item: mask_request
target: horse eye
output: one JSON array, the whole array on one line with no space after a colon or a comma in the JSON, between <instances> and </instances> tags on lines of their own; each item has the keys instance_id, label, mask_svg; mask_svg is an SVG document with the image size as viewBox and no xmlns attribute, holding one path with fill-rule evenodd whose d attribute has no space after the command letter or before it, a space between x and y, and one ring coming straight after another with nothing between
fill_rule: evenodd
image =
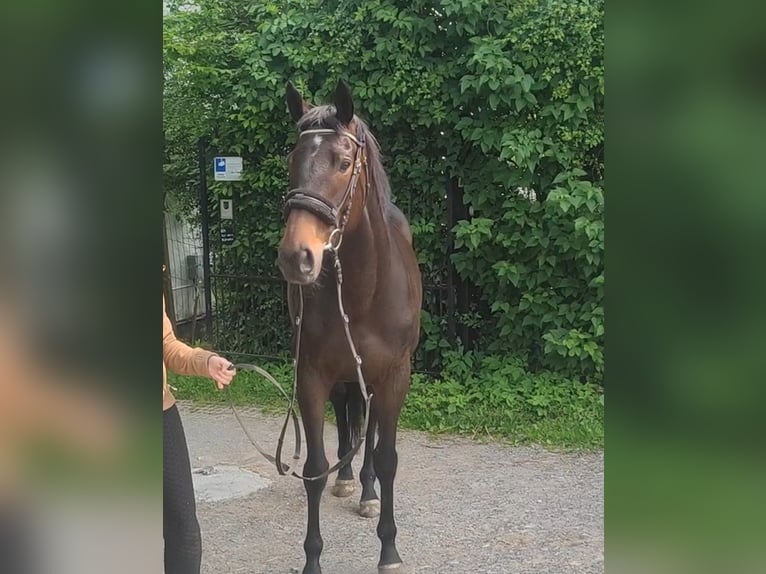
<instances>
[{"instance_id":1,"label":"horse eye","mask_svg":"<svg viewBox=\"0 0 766 574\"><path fill-rule=\"evenodd\" d=\"M341 172L345 172L349 168L351 164L349 161L345 160L341 163L340 168L340 170Z\"/></svg>"}]
</instances>

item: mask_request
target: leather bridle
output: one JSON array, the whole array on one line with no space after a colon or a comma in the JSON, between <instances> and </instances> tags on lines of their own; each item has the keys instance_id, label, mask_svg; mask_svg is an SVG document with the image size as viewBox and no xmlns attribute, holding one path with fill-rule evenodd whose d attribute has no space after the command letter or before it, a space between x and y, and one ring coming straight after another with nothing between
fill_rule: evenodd
<instances>
[{"instance_id":1,"label":"leather bridle","mask_svg":"<svg viewBox=\"0 0 766 574\"><path fill-rule=\"evenodd\" d=\"M356 136L345 130L338 131L326 128L306 129L299 133L299 138L309 134L334 135L340 135L348 137L356 146L353 171L347 187L341 200L337 205L325 197L306 187L292 189L285 197L283 214L286 219L293 209L299 209L310 212L322 221L333 228L329 241L338 249L350 215L359 177L364 166L365 176L364 200L366 204L369 186L369 180L368 165L364 151L366 143L363 130L357 130ZM337 243L332 242L337 238Z\"/></svg>"}]
</instances>

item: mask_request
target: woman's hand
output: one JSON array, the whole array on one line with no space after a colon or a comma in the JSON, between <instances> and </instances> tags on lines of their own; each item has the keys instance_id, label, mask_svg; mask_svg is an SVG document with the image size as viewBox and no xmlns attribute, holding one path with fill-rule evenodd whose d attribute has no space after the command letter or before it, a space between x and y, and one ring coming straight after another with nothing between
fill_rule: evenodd
<instances>
[{"instance_id":1,"label":"woman's hand","mask_svg":"<svg viewBox=\"0 0 766 574\"><path fill-rule=\"evenodd\" d=\"M216 383L218 389L223 389L224 386L229 385L233 378L236 374L236 370L232 368L232 364L227 360L219 356L212 356L208 361L208 371L209 375Z\"/></svg>"}]
</instances>

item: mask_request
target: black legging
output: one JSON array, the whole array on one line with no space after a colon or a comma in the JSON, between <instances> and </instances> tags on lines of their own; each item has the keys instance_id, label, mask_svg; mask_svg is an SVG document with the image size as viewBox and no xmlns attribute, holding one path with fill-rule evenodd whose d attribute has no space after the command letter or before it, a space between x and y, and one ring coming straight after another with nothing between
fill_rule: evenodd
<instances>
[{"instance_id":1,"label":"black legging","mask_svg":"<svg viewBox=\"0 0 766 574\"><path fill-rule=\"evenodd\" d=\"M196 513L196 509L187 444L179 413L175 405L163 412L163 504L164 514L163 529L165 549L164 554L165 574L199 574L201 558L201 535Z\"/></svg>"},{"instance_id":2,"label":"black legging","mask_svg":"<svg viewBox=\"0 0 766 574\"><path fill-rule=\"evenodd\" d=\"M22 507L22 503L0 498L0 572L8 574L39 574L43 572L42 561L38 559L39 553L37 531L27 508Z\"/></svg>"}]
</instances>

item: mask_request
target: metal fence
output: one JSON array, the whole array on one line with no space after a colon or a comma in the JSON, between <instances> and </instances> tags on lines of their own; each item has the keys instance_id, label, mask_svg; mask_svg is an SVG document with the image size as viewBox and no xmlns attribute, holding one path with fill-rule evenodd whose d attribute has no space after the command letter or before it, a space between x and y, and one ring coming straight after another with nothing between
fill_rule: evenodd
<instances>
[{"instance_id":1,"label":"metal fence","mask_svg":"<svg viewBox=\"0 0 766 574\"><path fill-rule=\"evenodd\" d=\"M176 317L177 323L194 337L203 335L209 345L227 355L282 360L289 358L291 328L287 303L287 286L276 270L272 276L241 273L242 265L228 260L224 245L226 230L221 225L218 206L212 206L207 181L207 172L213 161L213 156L201 140L199 148L199 226L197 234L183 240L192 245L169 245L165 256L178 259L170 264L172 289L187 298L190 290L194 293L192 317ZM469 285L460 280L451 263L450 255L453 251L452 234L448 232L443 265L424 280L423 308L438 325L443 339L452 342L459 340L470 347L473 333L459 321L459 316L468 310L473 294ZM459 219L468 217L467 209L463 204L459 182L452 178L445 178L445 225L449 231ZM414 357L415 371L434 372L439 370L440 348L423 340ZM194 272L190 257L199 256L199 268ZM405 212L412 201L403 201ZM183 305L176 304L175 309L184 309ZM189 329L189 322L197 327Z\"/></svg>"}]
</instances>

